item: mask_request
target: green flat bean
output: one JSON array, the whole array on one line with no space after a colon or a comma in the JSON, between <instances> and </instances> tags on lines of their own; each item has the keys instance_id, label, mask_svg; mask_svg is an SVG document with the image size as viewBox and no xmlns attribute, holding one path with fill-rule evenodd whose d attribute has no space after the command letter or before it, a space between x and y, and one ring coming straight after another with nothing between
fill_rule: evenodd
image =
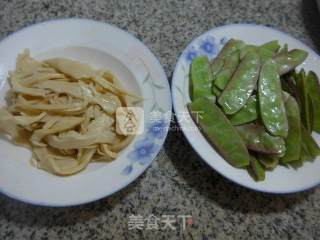
<instances>
[{"instance_id":1,"label":"green flat bean","mask_svg":"<svg viewBox=\"0 0 320 240\"><path fill-rule=\"evenodd\" d=\"M279 48L280 47L278 43L278 41L273 41L269 42L259 46L253 45L247 45L240 49L240 59L243 59L247 53L251 52L252 51L257 51L262 61L263 62L269 58L273 57L275 53Z\"/></svg>"},{"instance_id":2,"label":"green flat bean","mask_svg":"<svg viewBox=\"0 0 320 240\"><path fill-rule=\"evenodd\" d=\"M269 49L261 47L260 46L257 50L258 53L260 57L262 63L263 63L267 60L273 57L274 56L274 52L269 50Z\"/></svg>"},{"instance_id":3,"label":"green flat bean","mask_svg":"<svg viewBox=\"0 0 320 240\"><path fill-rule=\"evenodd\" d=\"M217 97L219 97L221 95L222 91L213 84L212 89L212 93Z\"/></svg>"},{"instance_id":4,"label":"green flat bean","mask_svg":"<svg viewBox=\"0 0 320 240\"><path fill-rule=\"evenodd\" d=\"M284 91L290 93L292 96L293 94L293 92L291 87L285 79L281 78L280 80L281 82L281 86L283 90Z\"/></svg>"},{"instance_id":5,"label":"green flat bean","mask_svg":"<svg viewBox=\"0 0 320 240\"><path fill-rule=\"evenodd\" d=\"M312 101L311 97L309 93L309 91L307 96L308 98L308 105L310 121L310 131L309 129L310 133L311 133L313 129L314 123L313 124L314 116ZM316 119L318 117L316 116L315 116Z\"/></svg>"},{"instance_id":6,"label":"green flat bean","mask_svg":"<svg viewBox=\"0 0 320 240\"><path fill-rule=\"evenodd\" d=\"M211 65L211 70L214 78L215 78L217 74L221 71L225 62L225 59L229 57L231 55L236 51L240 49L245 45L242 40L230 39L224 46L216 58L212 60Z\"/></svg>"},{"instance_id":7,"label":"green flat bean","mask_svg":"<svg viewBox=\"0 0 320 240\"><path fill-rule=\"evenodd\" d=\"M310 134L307 130L302 124L301 126L301 131L302 143L304 143L310 155L314 158L320 155L320 149L317 143Z\"/></svg>"},{"instance_id":8,"label":"green flat bean","mask_svg":"<svg viewBox=\"0 0 320 240\"><path fill-rule=\"evenodd\" d=\"M190 90L191 92L191 97L193 100L200 97L211 96L212 77L208 58L203 56L200 56L193 59L191 66L190 76L192 85Z\"/></svg>"},{"instance_id":9,"label":"green flat bean","mask_svg":"<svg viewBox=\"0 0 320 240\"><path fill-rule=\"evenodd\" d=\"M209 100L205 98L199 98L192 102L188 104L188 109L193 119L199 127L202 132L206 138L217 150L232 166L237 167L243 167L249 165L249 154L245 145L242 139L236 130L225 116L218 107Z\"/></svg>"},{"instance_id":10,"label":"green flat bean","mask_svg":"<svg viewBox=\"0 0 320 240\"><path fill-rule=\"evenodd\" d=\"M279 75L281 75L285 74L289 72L295 68L299 65L305 60L308 55L308 54L306 51L298 49L294 49L286 53L277 54L274 58L275 61L277 65Z\"/></svg>"},{"instance_id":11,"label":"green flat bean","mask_svg":"<svg viewBox=\"0 0 320 240\"><path fill-rule=\"evenodd\" d=\"M303 166L303 164L304 160L299 160L301 159L288 163L292 168L297 169Z\"/></svg>"},{"instance_id":12,"label":"green flat bean","mask_svg":"<svg viewBox=\"0 0 320 240\"><path fill-rule=\"evenodd\" d=\"M293 77L290 75L285 75L281 77L281 85L283 90L287 92L295 98L299 106L300 106L300 103L298 91L296 86L294 77Z\"/></svg>"},{"instance_id":13,"label":"green flat bean","mask_svg":"<svg viewBox=\"0 0 320 240\"><path fill-rule=\"evenodd\" d=\"M242 42L244 41L234 39L230 39L224 46L220 52L219 53L217 57L218 58L220 58L225 59L236 51L241 49L241 48L245 46L246 45Z\"/></svg>"},{"instance_id":14,"label":"green flat bean","mask_svg":"<svg viewBox=\"0 0 320 240\"><path fill-rule=\"evenodd\" d=\"M278 73L277 72L277 67L274 61L270 59L268 60L262 65L258 85L258 91L260 112L262 121L267 130L272 134L276 136L286 137L288 132L288 123L283 100L282 96L281 85Z\"/></svg>"},{"instance_id":15,"label":"green flat bean","mask_svg":"<svg viewBox=\"0 0 320 240\"><path fill-rule=\"evenodd\" d=\"M258 53L261 59L262 63L271 58L275 56L275 54L278 50L280 47L279 42L275 40L276 41L271 41L264 44L258 47Z\"/></svg>"},{"instance_id":16,"label":"green flat bean","mask_svg":"<svg viewBox=\"0 0 320 240\"><path fill-rule=\"evenodd\" d=\"M263 167L260 162L259 162L255 156L251 155L250 156L250 166L248 170L251 174L255 181L261 181L265 180L265 171Z\"/></svg>"},{"instance_id":17,"label":"green flat bean","mask_svg":"<svg viewBox=\"0 0 320 240\"><path fill-rule=\"evenodd\" d=\"M288 121L289 128L288 135L285 139L286 152L284 156L281 160L283 163L287 163L293 161L298 160L300 156L301 152L301 131L300 112L299 107L295 99L291 96L289 96L289 97L285 104L287 113Z\"/></svg>"},{"instance_id":18,"label":"green flat bean","mask_svg":"<svg viewBox=\"0 0 320 240\"><path fill-rule=\"evenodd\" d=\"M252 95L249 99L245 106L236 113L234 115L230 115L229 119L233 126L234 125L240 125L251 122L257 119L258 117L258 103L256 95Z\"/></svg>"},{"instance_id":19,"label":"green flat bean","mask_svg":"<svg viewBox=\"0 0 320 240\"><path fill-rule=\"evenodd\" d=\"M212 60L211 59L210 66L213 78L214 80L216 76L222 69L224 64L224 59L222 58L216 58Z\"/></svg>"},{"instance_id":20,"label":"green flat bean","mask_svg":"<svg viewBox=\"0 0 320 240\"><path fill-rule=\"evenodd\" d=\"M225 63L222 69L216 76L214 80L214 84L220 89L223 90L229 81L232 75L235 71L240 61L240 55L239 50L236 50L235 52L228 57L226 58Z\"/></svg>"},{"instance_id":21,"label":"green flat bean","mask_svg":"<svg viewBox=\"0 0 320 240\"><path fill-rule=\"evenodd\" d=\"M259 74L260 66L260 59L258 54L254 51L248 53L239 65L237 69L228 83L218 100L218 102L226 114L233 114L240 110L246 103L251 95L256 86Z\"/></svg>"},{"instance_id":22,"label":"green flat bean","mask_svg":"<svg viewBox=\"0 0 320 240\"><path fill-rule=\"evenodd\" d=\"M248 53L252 51L256 51L256 50L258 47L254 45L246 45L240 49L240 59L242 60Z\"/></svg>"},{"instance_id":23,"label":"green flat bean","mask_svg":"<svg viewBox=\"0 0 320 240\"><path fill-rule=\"evenodd\" d=\"M308 74L307 79L307 83L308 93L310 97L311 101L313 116L313 125L312 129L317 132L320 133L320 91L319 80L316 74L312 71L311 70Z\"/></svg>"},{"instance_id":24,"label":"green flat bean","mask_svg":"<svg viewBox=\"0 0 320 240\"><path fill-rule=\"evenodd\" d=\"M285 144L284 140L280 137L270 135L268 132L266 132L264 127L260 125L252 124L246 124L238 126L234 127L236 128L246 145L248 149L257 152L266 154L270 154L277 155L281 158L285 153Z\"/></svg>"},{"instance_id":25,"label":"green flat bean","mask_svg":"<svg viewBox=\"0 0 320 240\"><path fill-rule=\"evenodd\" d=\"M307 149L306 143L305 145L302 141L301 147L301 151L299 159L295 161L289 162L288 164L292 167L296 169L302 166L305 161L310 161L314 159L314 155L313 157L309 152L308 147Z\"/></svg>"},{"instance_id":26,"label":"green flat bean","mask_svg":"<svg viewBox=\"0 0 320 240\"><path fill-rule=\"evenodd\" d=\"M242 60L245 56L247 54L250 52L254 51L257 52L260 57L262 62L266 61L268 59L273 57L275 53L267 49L260 47L249 45L240 50L240 59Z\"/></svg>"},{"instance_id":27,"label":"green flat bean","mask_svg":"<svg viewBox=\"0 0 320 240\"><path fill-rule=\"evenodd\" d=\"M282 91L282 97L284 102L286 102L289 98L291 95L285 91Z\"/></svg>"},{"instance_id":28,"label":"green flat bean","mask_svg":"<svg viewBox=\"0 0 320 240\"><path fill-rule=\"evenodd\" d=\"M296 79L296 84L298 92L300 104L301 112L301 118L304 125L310 133L312 130L312 120L313 122L312 115L313 115L312 111L313 111L309 96L308 95L307 81L305 73L306 72L302 69L299 73Z\"/></svg>"},{"instance_id":29,"label":"green flat bean","mask_svg":"<svg viewBox=\"0 0 320 240\"><path fill-rule=\"evenodd\" d=\"M262 154L258 154L258 159L261 164L266 168L264 169L271 170L272 170L278 166L279 162L279 157L277 156Z\"/></svg>"},{"instance_id":30,"label":"green flat bean","mask_svg":"<svg viewBox=\"0 0 320 240\"><path fill-rule=\"evenodd\" d=\"M308 161L313 160L316 156L311 153L310 152L308 148L307 143L303 142L302 141L301 148L301 152L299 160L303 162L304 161ZM308 138L307 137L307 135L303 136L304 139Z\"/></svg>"},{"instance_id":31,"label":"green flat bean","mask_svg":"<svg viewBox=\"0 0 320 240\"><path fill-rule=\"evenodd\" d=\"M216 96L212 95L208 97L204 97L209 100L210 100L212 104L215 104L216 102Z\"/></svg>"},{"instance_id":32,"label":"green flat bean","mask_svg":"<svg viewBox=\"0 0 320 240\"><path fill-rule=\"evenodd\" d=\"M297 78L298 74L296 70L295 69L291 71L287 74L292 77L292 79L296 80L295 79Z\"/></svg>"},{"instance_id":33,"label":"green flat bean","mask_svg":"<svg viewBox=\"0 0 320 240\"><path fill-rule=\"evenodd\" d=\"M263 48L268 50L272 52L277 52L279 50L280 46L277 40L273 40L273 41L268 42L260 46L260 48Z\"/></svg>"},{"instance_id":34,"label":"green flat bean","mask_svg":"<svg viewBox=\"0 0 320 240\"><path fill-rule=\"evenodd\" d=\"M278 54L288 54L288 44L286 44L280 49Z\"/></svg>"}]
</instances>

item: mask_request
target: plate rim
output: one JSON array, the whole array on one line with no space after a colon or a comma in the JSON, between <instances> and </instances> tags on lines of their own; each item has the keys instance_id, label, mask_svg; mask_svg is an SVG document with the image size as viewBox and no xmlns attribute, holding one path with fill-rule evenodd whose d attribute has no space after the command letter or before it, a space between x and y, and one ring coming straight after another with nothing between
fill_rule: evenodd
<instances>
[{"instance_id":1,"label":"plate rim","mask_svg":"<svg viewBox=\"0 0 320 240\"><path fill-rule=\"evenodd\" d=\"M320 55L314 50L305 44L305 43L298 39L285 32L283 32L275 28L263 25L260 25L252 23L233 23L211 28L206 31L195 37L189 42L187 43L185 47L182 51L175 65L172 77L171 86L171 92L172 104L175 115L180 115L177 112L177 104L175 100L176 98L176 92L174 89L174 83L177 78L177 74L179 66L180 66L184 56L184 54L188 48L194 44L197 40L204 37L210 33L224 28L231 27L237 27L241 26L248 27L264 28L265 29L274 31L279 33L298 42L310 52L315 55L320 63ZM295 190L285 191L281 191L277 190L273 191L264 189L258 189L253 186L249 186L231 179L229 176L222 171L220 171L210 165L208 161L202 155L199 149L196 148L192 142L187 136L185 132L182 124L178 121L180 127L185 138L191 146L194 151L201 159L203 161L212 169L223 177L239 186L252 190L263 193L283 195L306 191L310 189L314 188L320 185L320 179L314 184L301 188ZM217 154L221 156L215 149L214 150Z\"/></svg>"},{"instance_id":2,"label":"plate rim","mask_svg":"<svg viewBox=\"0 0 320 240\"><path fill-rule=\"evenodd\" d=\"M170 123L166 125L163 137L158 142L158 147L151 159L147 164L143 165L139 172L135 175L131 175L132 177L122 185L107 193L102 191L101 190L102 194L98 195L97 193L96 197L88 198L84 200L64 203L59 204L59 203L52 204L41 201L35 201L25 198L22 196L17 196L9 192L5 191L0 187L0 193L14 200L29 204L36 206L59 208L62 207L67 207L83 205L98 201L104 198L107 198L115 193L120 191L127 187L131 184L135 182L150 166L156 159L159 153L162 149L169 132L170 127ZM71 17L69 18L64 18L52 19L39 22L31 24L15 31L9 34L0 40L0 45L6 42L11 40L16 34L20 34L34 27L45 24L56 23L61 23L70 21L81 22L90 22L94 24L99 24L107 26L121 32L135 41L138 45L147 50L155 61L155 67L157 67L164 77L164 82L165 87L168 92L169 101L168 102L168 112L170 112L170 117L172 117L172 107L173 109L171 90L169 82L168 77L164 69L159 60L150 48L141 40L129 32L113 24L107 22L95 20L87 18L75 17Z\"/></svg>"}]
</instances>

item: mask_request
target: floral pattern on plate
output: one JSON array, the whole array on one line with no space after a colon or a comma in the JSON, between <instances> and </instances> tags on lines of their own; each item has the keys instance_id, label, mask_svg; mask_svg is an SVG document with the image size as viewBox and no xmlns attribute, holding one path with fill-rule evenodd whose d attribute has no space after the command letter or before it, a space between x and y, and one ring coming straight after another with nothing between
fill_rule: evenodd
<instances>
[{"instance_id":1,"label":"floral pattern on plate","mask_svg":"<svg viewBox=\"0 0 320 240\"><path fill-rule=\"evenodd\" d=\"M146 132L142 139L138 141L134 145L134 149L127 156L130 161L129 165L125 167L122 171L122 175L129 175L132 171L135 163L142 165L146 165L152 160L154 155L159 147L157 141L162 139L165 137L167 128L169 123L164 119L159 119L159 120L151 122L148 127L145 131Z\"/></svg>"},{"instance_id":2,"label":"floral pattern on plate","mask_svg":"<svg viewBox=\"0 0 320 240\"><path fill-rule=\"evenodd\" d=\"M193 59L194 58L201 55L206 55L210 59L214 58L225 44L228 40L228 38L227 37L223 37L219 39L217 39L211 35L207 35L202 38L197 40L190 46L188 48L185 54L184 58L187 63L191 63Z\"/></svg>"},{"instance_id":3,"label":"floral pattern on plate","mask_svg":"<svg viewBox=\"0 0 320 240\"><path fill-rule=\"evenodd\" d=\"M189 75L189 67L192 61L195 57L203 55L207 56L210 60L216 57L219 52L229 39L230 38L224 37L218 38L214 37L210 34L209 34L197 39L188 46L183 58L185 60L183 66L182 64L182 68L184 75L184 84L183 88L181 88L176 85L174 86L183 97L186 103L187 101L186 95L187 96L186 92L188 89L187 83L188 81L187 79Z\"/></svg>"},{"instance_id":4,"label":"floral pattern on plate","mask_svg":"<svg viewBox=\"0 0 320 240\"><path fill-rule=\"evenodd\" d=\"M157 141L161 141L166 135L168 127L170 123L166 118L162 118L166 115L164 111L159 105L157 99L157 91L164 89L162 85L154 82L151 78L149 73L148 73L142 83L151 88L153 98L148 100L152 102L152 106L149 112L150 116L158 112L157 118L153 119L149 117L149 122L143 134L138 141L134 144L134 148L127 156L129 160L129 164L122 171L122 175L127 176L132 172L134 168L134 164L138 163L141 165L146 165L153 159L155 152L156 154L161 146Z\"/></svg>"}]
</instances>

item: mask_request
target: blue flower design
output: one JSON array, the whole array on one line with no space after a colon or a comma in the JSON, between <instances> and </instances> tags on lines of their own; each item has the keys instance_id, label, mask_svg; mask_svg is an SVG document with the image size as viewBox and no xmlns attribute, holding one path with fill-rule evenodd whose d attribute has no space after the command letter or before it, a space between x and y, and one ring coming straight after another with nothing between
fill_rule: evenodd
<instances>
[{"instance_id":1,"label":"blue flower design","mask_svg":"<svg viewBox=\"0 0 320 240\"><path fill-rule=\"evenodd\" d=\"M185 57L188 62L192 62L193 58L194 58L199 55L198 54L198 53L194 47L190 47L187 51L185 55Z\"/></svg>"},{"instance_id":2,"label":"blue flower design","mask_svg":"<svg viewBox=\"0 0 320 240\"><path fill-rule=\"evenodd\" d=\"M154 138L161 139L165 136L166 130L168 123L163 119L159 119L159 120L152 122L148 129L148 135Z\"/></svg>"},{"instance_id":3,"label":"blue flower design","mask_svg":"<svg viewBox=\"0 0 320 240\"><path fill-rule=\"evenodd\" d=\"M226 37L224 37L220 39L220 43L221 45L225 45L228 40L228 38Z\"/></svg>"},{"instance_id":4,"label":"blue flower design","mask_svg":"<svg viewBox=\"0 0 320 240\"><path fill-rule=\"evenodd\" d=\"M134 163L135 162L141 163L139 164L144 165L148 163L151 159L153 155L157 150L157 145L149 138L145 138L145 139L137 141L134 146L134 150L128 155L129 159Z\"/></svg>"},{"instance_id":5,"label":"blue flower design","mask_svg":"<svg viewBox=\"0 0 320 240\"><path fill-rule=\"evenodd\" d=\"M209 36L205 38L200 42L200 48L205 54L209 56L213 56L213 55L217 54L218 50L218 48L216 44L215 45L215 41L214 37L210 36Z\"/></svg>"},{"instance_id":6,"label":"blue flower design","mask_svg":"<svg viewBox=\"0 0 320 240\"><path fill-rule=\"evenodd\" d=\"M132 172L133 168L133 166L131 165L129 165L122 170L122 175L128 176L126 175L128 175Z\"/></svg>"},{"instance_id":7,"label":"blue flower design","mask_svg":"<svg viewBox=\"0 0 320 240\"><path fill-rule=\"evenodd\" d=\"M135 163L140 163L138 164L144 165L148 164L152 159L152 158L157 151L159 147L155 142L159 139L163 139L166 133L166 129L170 121L165 118L161 117L155 121L151 121L145 133L146 134L141 140L137 141L134 145L134 149L127 155L130 161L130 163L122 170L121 174L125 176L129 175L132 173ZM200 55L205 55L212 59L229 39L227 37L223 37L216 40L213 36L206 36L195 43L191 46L189 46L184 54L184 58L187 63L191 63L194 58Z\"/></svg>"}]
</instances>

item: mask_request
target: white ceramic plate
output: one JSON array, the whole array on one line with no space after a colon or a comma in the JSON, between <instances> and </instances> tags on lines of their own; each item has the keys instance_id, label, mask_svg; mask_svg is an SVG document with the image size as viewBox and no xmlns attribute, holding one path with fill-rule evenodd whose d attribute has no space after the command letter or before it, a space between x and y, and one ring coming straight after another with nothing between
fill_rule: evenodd
<instances>
[{"instance_id":1,"label":"white ceramic plate","mask_svg":"<svg viewBox=\"0 0 320 240\"><path fill-rule=\"evenodd\" d=\"M174 72L171 90L172 91L173 105L179 123L185 135L189 142L198 154L215 170L225 177L243 186L259 191L275 193L287 193L301 191L315 186L320 183L320 157L313 162L306 162L302 167L297 170L283 167L277 167L273 172L267 172L265 181L261 182L255 182L248 174L245 170L235 168L228 164L210 145L196 127L187 110L186 105L190 101L188 88L189 82L188 76L190 63L193 57L199 55L206 55L210 58L214 58L228 39L232 38L241 39L247 43L256 44L261 44L273 40L279 40L280 44L288 43L289 49L298 48L306 50L310 55L302 65L306 70L314 70L320 77L320 58L314 51L301 42L286 34L276 30L267 27L247 24L235 24L212 29L192 41L183 52L179 59ZM320 143L320 136L317 134L312 134L318 143Z\"/></svg>"},{"instance_id":2,"label":"white ceramic plate","mask_svg":"<svg viewBox=\"0 0 320 240\"><path fill-rule=\"evenodd\" d=\"M9 36L0 43L0 105L5 106L5 94L9 87L7 80L8 71L14 69L16 56L26 48L30 49L31 55L37 59L43 59L57 56L70 58L84 62L98 68L108 69L118 77L123 87L146 98L143 104L145 114L144 125L145 129L142 135L136 136L134 140L120 155L116 160L110 163L91 163L86 170L76 175L68 177L61 177L55 176L31 166L29 162L31 154L28 150L13 145L2 139L0 141L0 191L9 196L32 204L52 206L61 206L76 205L96 200L109 195L123 188L134 180L145 171L161 148L166 137L170 122L164 120L171 117L171 98L169 84L162 67L156 58L144 44L128 33L111 25L84 19L63 19L37 24L19 31ZM154 112L166 113L165 119L150 119Z\"/></svg>"}]
</instances>

